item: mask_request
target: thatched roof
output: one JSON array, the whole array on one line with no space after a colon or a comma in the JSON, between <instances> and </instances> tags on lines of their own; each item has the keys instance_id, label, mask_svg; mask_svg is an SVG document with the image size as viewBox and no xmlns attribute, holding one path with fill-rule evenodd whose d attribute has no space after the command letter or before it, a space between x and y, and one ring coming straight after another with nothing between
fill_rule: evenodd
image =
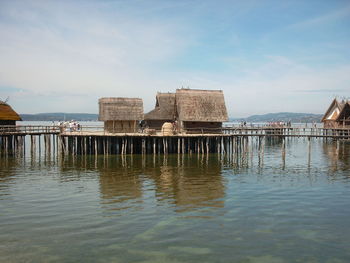
<instances>
[{"instance_id":1,"label":"thatched roof","mask_svg":"<svg viewBox=\"0 0 350 263\"><path fill-rule=\"evenodd\" d=\"M223 93L221 90L204 90L182 89L176 89L176 101L178 117L180 121L210 122L223 122L228 121L228 117Z\"/></svg>"},{"instance_id":2,"label":"thatched roof","mask_svg":"<svg viewBox=\"0 0 350 263\"><path fill-rule=\"evenodd\" d=\"M11 106L4 102L0 101L0 120L7 120L16 121L20 121L22 120L20 116L11 108Z\"/></svg>"},{"instance_id":3,"label":"thatched roof","mask_svg":"<svg viewBox=\"0 0 350 263\"><path fill-rule=\"evenodd\" d=\"M341 121L345 119L349 119L350 117L350 102L348 101L343 103L345 104L343 105L341 110L338 116L336 121Z\"/></svg>"},{"instance_id":4,"label":"thatched roof","mask_svg":"<svg viewBox=\"0 0 350 263\"><path fill-rule=\"evenodd\" d=\"M328 109L327 110L321 121L323 122L327 120L330 121L335 121L338 119L339 115L343 108L346 103L345 101L339 101L335 98L332 102Z\"/></svg>"},{"instance_id":5,"label":"thatched roof","mask_svg":"<svg viewBox=\"0 0 350 263\"><path fill-rule=\"evenodd\" d=\"M158 92L156 98L156 104L155 109L154 109L146 114L144 119L147 120L173 120L175 115L175 93L162 93Z\"/></svg>"},{"instance_id":6,"label":"thatched roof","mask_svg":"<svg viewBox=\"0 0 350 263\"><path fill-rule=\"evenodd\" d=\"M99 121L126 120L142 120L144 116L143 111L143 103L142 99L138 98L116 98L110 97L112 98L103 98L99 99Z\"/></svg>"}]
</instances>

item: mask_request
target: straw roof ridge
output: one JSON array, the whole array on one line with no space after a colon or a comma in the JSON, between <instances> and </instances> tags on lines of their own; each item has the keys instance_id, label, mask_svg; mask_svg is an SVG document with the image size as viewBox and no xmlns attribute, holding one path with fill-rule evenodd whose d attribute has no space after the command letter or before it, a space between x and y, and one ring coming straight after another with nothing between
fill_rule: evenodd
<instances>
[{"instance_id":1,"label":"straw roof ridge","mask_svg":"<svg viewBox=\"0 0 350 263\"><path fill-rule=\"evenodd\" d=\"M0 101L0 120L7 120L20 121L22 120L20 116L12 109L12 107L5 102L4 101Z\"/></svg>"},{"instance_id":2,"label":"straw roof ridge","mask_svg":"<svg viewBox=\"0 0 350 263\"><path fill-rule=\"evenodd\" d=\"M157 92L156 99L156 103L155 108L146 114L144 119L147 120L171 120L174 118L175 114L175 93L169 93L171 92L165 93Z\"/></svg>"},{"instance_id":3,"label":"straw roof ridge","mask_svg":"<svg viewBox=\"0 0 350 263\"><path fill-rule=\"evenodd\" d=\"M143 103L142 99L138 98L111 97L106 98L99 98L99 121L126 120L142 120L144 116L143 109Z\"/></svg>"},{"instance_id":4,"label":"straw roof ridge","mask_svg":"<svg viewBox=\"0 0 350 263\"><path fill-rule=\"evenodd\" d=\"M186 91L193 92L191 91L196 92L210 92L208 93L213 92L222 92L222 90L216 90L200 89L196 89L186 88L183 88L175 90L178 91Z\"/></svg>"},{"instance_id":5,"label":"straw roof ridge","mask_svg":"<svg viewBox=\"0 0 350 263\"><path fill-rule=\"evenodd\" d=\"M185 121L212 122L221 122L228 121L227 109L226 108L223 91L221 90L205 90L183 89L176 89L176 98L177 110L180 120Z\"/></svg>"}]
</instances>

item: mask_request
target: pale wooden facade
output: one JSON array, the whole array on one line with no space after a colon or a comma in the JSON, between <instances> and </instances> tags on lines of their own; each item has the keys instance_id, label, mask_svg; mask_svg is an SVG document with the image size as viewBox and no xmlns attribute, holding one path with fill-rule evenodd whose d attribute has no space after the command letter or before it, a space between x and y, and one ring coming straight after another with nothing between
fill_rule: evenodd
<instances>
[{"instance_id":1,"label":"pale wooden facade","mask_svg":"<svg viewBox=\"0 0 350 263\"><path fill-rule=\"evenodd\" d=\"M105 131L112 133L134 133L138 131L139 125L139 121L143 120L144 117L143 112L143 104L142 99L136 98L100 98L99 101L99 120L104 121L104 125Z\"/></svg>"}]
</instances>

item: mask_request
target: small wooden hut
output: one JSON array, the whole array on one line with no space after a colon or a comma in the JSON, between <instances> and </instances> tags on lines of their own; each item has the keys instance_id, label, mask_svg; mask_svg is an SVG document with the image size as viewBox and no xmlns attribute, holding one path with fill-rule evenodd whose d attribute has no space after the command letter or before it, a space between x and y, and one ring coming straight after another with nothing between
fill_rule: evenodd
<instances>
[{"instance_id":1,"label":"small wooden hut","mask_svg":"<svg viewBox=\"0 0 350 263\"><path fill-rule=\"evenodd\" d=\"M175 117L175 93L162 93L158 92L156 98L156 104L154 109L146 114L144 119L146 123L146 124L150 129L161 130L162 126L165 122L170 122L174 121Z\"/></svg>"},{"instance_id":2,"label":"small wooden hut","mask_svg":"<svg viewBox=\"0 0 350 263\"><path fill-rule=\"evenodd\" d=\"M324 128L338 128L345 127L350 125L349 122L349 101L344 101L346 100L339 101L336 99L334 99L325 114L322 119L322 121L324 124Z\"/></svg>"},{"instance_id":3,"label":"small wooden hut","mask_svg":"<svg viewBox=\"0 0 350 263\"><path fill-rule=\"evenodd\" d=\"M176 89L176 109L178 121L178 128L181 132L194 133L216 133L220 132L222 126L222 122L228 121L228 117L224 97L222 90L204 90L182 89Z\"/></svg>"},{"instance_id":4,"label":"small wooden hut","mask_svg":"<svg viewBox=\"0 0 350 263\"><path fill-rule=\"evenodd\" d=\"M0 101L0 125L4 126L8 126L16 125L16 121L20 121L22 120L20 116L12 109L10 105L9 105L5 102Z\"/></svg>"},{"instance_id":5,"label":"small wooden hut","mask_svg":"<svg viewBox=\"0 0 350 263\"><path fill-rule=\"evenodd\" d=\"M103 98L99 99L99 120L104 122L104 127L105 131L113 133L133 133L137 132L140 119L142 121L144 117L143 110L143 103L142 99L138 98L110 98Z\"/></svg>"}]
</instances>

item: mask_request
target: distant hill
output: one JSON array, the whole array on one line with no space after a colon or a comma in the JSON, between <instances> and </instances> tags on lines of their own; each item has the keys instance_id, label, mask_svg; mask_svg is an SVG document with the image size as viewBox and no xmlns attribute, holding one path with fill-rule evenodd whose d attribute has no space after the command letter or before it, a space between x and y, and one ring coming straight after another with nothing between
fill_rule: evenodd
<instances>
[{"instance_id":1,"label":"distant hill","mask_svg":"<svg viewBox=\"0 0 350 263\"><path fill-rule=\"evenodd\" d=\"M279 113L271 113L260 115L253 115L246 118L233 119L230 121L245 121L249 123L252 122L275 122L279 121L286 122L290 121L293 123L305 123L320 122L323 116L322 114L301 113L281 112Z\"/></svg>"},{"instance_id":2,"label":"distant hill","mask_svg":"<svg viewBox=\"0 0 350 263\"><path fill-rule=\"evenodd\" d=\"M262 115L253 115L246 118L234 118L229 121L245 121L249 123L252 122L275 122L280 121L285 122L290 121L294 123L305 123L320 122L323 115L321 114L299 113L281 112L279 113L270 113ZM20 114L23 121L59 121L66 120L89 121L98 121L98 114L78 113L40 113L38 114Z\"/></svg>"},{"instance_id":3,"label":"distant hill","mask_svg":"<svg viewBox=\"0 0 350 263\"><path fill-rule=\"evenodd\" d=\"M23 121L61 121L65 120L90 121L97 121L98 119L98 114L78 113L40 113L38 114L20 114L21 117Z\"/></svg>"}]
</instances>

